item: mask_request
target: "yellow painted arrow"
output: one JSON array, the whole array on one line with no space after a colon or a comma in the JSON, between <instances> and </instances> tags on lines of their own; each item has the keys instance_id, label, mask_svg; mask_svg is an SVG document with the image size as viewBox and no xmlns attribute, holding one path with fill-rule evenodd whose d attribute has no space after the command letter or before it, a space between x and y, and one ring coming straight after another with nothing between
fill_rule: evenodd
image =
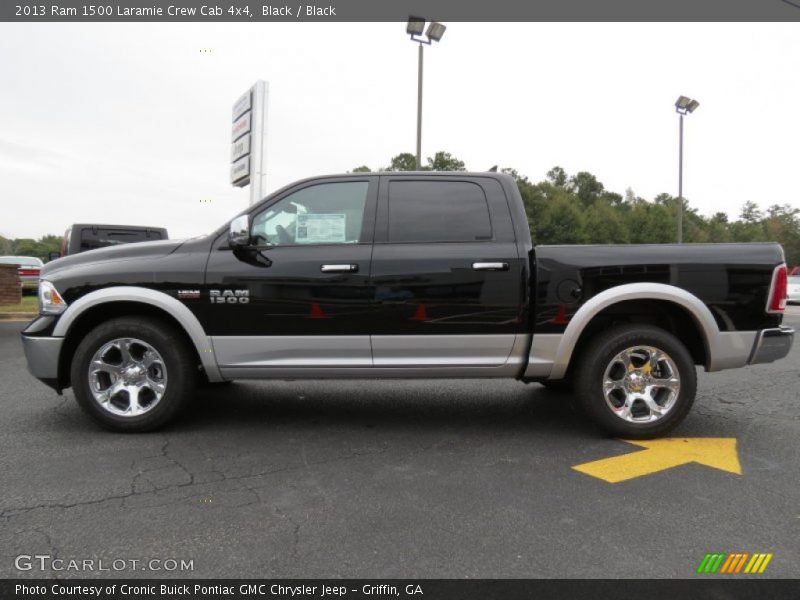
<instances>
[{"instance_id":1,"label":"yellow painted arrow","mask_svg":"<svg viewBox=\"0 0 800 600\"><path fill-rule=\"evenodd\" d=\"M642 441L622 440L646 449L641 451L580 464L572 467L575 470L611 483L615 483L639 477L689 463L696 463L741 475L742 472L738 457L735 438L666 438L664 439Z\"/></svg>"}]
</instances>

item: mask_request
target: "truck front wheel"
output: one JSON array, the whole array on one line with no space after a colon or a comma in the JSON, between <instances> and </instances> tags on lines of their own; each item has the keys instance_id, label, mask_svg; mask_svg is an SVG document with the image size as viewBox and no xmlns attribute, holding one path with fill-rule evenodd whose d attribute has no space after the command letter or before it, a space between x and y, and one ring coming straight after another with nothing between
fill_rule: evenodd
<instances>
[{"instance_id":1,"label":"truck front wheel","mask_svg":"<svg viewBox=\"0 0 800 600\"><path fill-rule=\"evenodd\" d=\"M590 418L608 433L622 438L645 439L663 435L681 422L692 406L696 392L696 371L692 358L683 344L671 333L653 326L631 324L612 328L592 339L581 354L576 370L575 389L579 401Z\"/></svg>"},{"instance_id":2,"label":"truck front wheel","mask_svg":"<svg viewBox=\"0 0 800 600\"><path fill-rule=\"evenodd\" d=\"M89 332L76 349L71 367L71 382L76 399L84 411L106 428L122 432L142 432L157 429L176 417L190 397L194 387L196 366L191 349L182 335L167 323L146 317L125 317L109 320Z\"/></svg>"}]
</instances>

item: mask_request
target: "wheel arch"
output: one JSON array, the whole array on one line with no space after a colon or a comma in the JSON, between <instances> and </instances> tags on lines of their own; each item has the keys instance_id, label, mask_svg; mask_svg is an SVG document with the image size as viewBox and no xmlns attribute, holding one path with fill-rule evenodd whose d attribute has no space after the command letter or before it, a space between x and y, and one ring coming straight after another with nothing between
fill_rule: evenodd
<instances>
[{"instance_id":1,"label":"wheel arch","mask_svg":"<svg viewBox=\"0 0 800 600\"><path fill-rule=\"evenodd\" d=\"M198 360L210 382L222 381L210 340L206 335L199 321L187 307L176 299L162 292L155 290L130 286L119 286L94 291L82 297L68 307L59 320L52 335L65 338L59 356L58 379L60 387L68 387L71 358L80 341L92 328L109 319L122 316L150 316L158 318L171 324L183 334L196 352Z\"/></svg>"},{"instance_id":2,"label":"wheel arch","mask_svg":"<svg viewBox=\"0 0 800 600\"><path fill-rule=\"evenodd\" d=\"M565 377L574 357L579 355L582 346L611 319L630 320L633 315L650 316L638 322L658 324L670 319L677 326L664 328L677 335L687 347L696 364L701 364L708 370L714 370L715 358L718 352L720 332L712 313L701 299L687 291L671 285L651 283L635 283L613 287L598 294L582 305L571 319L558 344L549 378L558 379Z\"/></svg>"}]
</instances>

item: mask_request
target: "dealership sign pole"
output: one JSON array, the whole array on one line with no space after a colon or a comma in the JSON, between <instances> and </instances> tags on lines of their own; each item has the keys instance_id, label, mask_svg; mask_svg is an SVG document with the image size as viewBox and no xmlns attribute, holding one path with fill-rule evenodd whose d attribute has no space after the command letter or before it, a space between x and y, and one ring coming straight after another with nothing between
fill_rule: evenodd
<instances>
[{"instance_id":1,"label":"dealership sign pole","mask_svg":"<svg viewBox=\"0 0 800 600\"><path fill-rule=\"evenodd\" d=\"M232 121L230 182L236 187L250 186L250 205L262 200L266 186L266 133L268 90L268 82L259 80L233 104Z\"/></svg>"}]
</instances>

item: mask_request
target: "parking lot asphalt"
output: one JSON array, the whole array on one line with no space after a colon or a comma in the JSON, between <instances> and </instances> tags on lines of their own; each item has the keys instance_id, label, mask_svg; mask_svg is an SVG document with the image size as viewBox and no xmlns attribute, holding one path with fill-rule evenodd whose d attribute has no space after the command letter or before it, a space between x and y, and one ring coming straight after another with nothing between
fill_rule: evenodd
<instances>
[{"instance_id":1,"label":"parking lot asphalt","mask_svg":"<svg viewBox=\"0 0 800 600\"><path fill-rule=\"evenodd\" d=\"M27 373L18 335L23 323L0 324L0 577L371 577L504 577L691 577L707 552L767 552L775 554L764 575L737 577L798 577L800 558L800 346L781 362L712 374L700 373L696 407L672 436L737 438L741 476L693 463L614 484L574 471L572 465L643 450L603 436L569 409L568 398L537 385L501 380L237 382L223 390L200 393L181 421L163 432L133 436L103 432L81 413L69 390L61 398ZM38 554L73 560L192 560L192 572L131 570L94 572L17 570L16 556ZM800 311L794 308L784 322L800 329Z\"/></svg>"}]
</instances>

